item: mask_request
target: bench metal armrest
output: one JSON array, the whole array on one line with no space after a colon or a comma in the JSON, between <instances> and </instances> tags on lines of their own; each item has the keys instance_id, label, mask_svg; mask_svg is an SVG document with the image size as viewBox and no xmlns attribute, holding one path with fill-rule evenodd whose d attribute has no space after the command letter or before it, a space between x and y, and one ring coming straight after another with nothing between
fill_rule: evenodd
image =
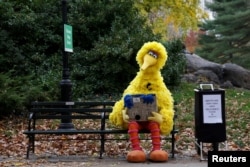
<instances>
[{"instance_id":1,"label":"bench metal armrest","mask_svg":"<svg viewBox=\"0 0 250 167\"><path fill-rule=\"evenodd\" d=\"M105 130L106 119L105 116L106 118L106 113L104 112L102 112L101 115L101 130Z\"/></svg>"},{"instance_id":2,"label":"bench metal armrest","mask_svg":"<svg viewBox=\"0 0 250 167\"><path fill-rule=\"evenodd\" d=\"M32 113L34 112L30 113L28 121L28 131L31 131L31 126L33 118L34 113Z\"/></svg>"}]
</instances>

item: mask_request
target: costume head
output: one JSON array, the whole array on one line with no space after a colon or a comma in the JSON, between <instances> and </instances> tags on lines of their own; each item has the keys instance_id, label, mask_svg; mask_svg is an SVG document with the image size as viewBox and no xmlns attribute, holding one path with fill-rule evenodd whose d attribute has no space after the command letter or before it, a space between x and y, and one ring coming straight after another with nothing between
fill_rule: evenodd
<instances>
[{"instance_id":1,"label":"costume head","mask_svg":"<svg viewBox=\"0 0 250 167\"><path fill-rule=\"evenodd\" d=\"M167 54L167 52L164 46L160 43L153 41L154 42L149 42L145 43L142 47L138 52L136 57L136 61L137 61L142 71L143 70L154 71L158 71L163 68L168 57Z\"/></svg>"}]
</instances>

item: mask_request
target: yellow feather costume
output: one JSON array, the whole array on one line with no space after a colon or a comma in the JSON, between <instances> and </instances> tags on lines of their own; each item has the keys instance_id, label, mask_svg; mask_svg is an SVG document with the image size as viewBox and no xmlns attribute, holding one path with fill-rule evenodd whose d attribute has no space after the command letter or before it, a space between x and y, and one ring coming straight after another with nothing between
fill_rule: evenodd
<instances>
[{"instance_id":1,"label":"yellow feather costume","mask_svg":"<svg viewBox=\"0 0 250 167\"><path fill-rule=\"evenodd\" d=\"M152 41L154 42L148 42L143 45L141 49L137 52L136 60L140 67L140 70L125 91L124 91L122 99L116 102L114 106L109 118L111 123L115 125L123 128L127 128L127 124L123 120L122 110L124 110L124 96L128 94L132 95L135 94L155 94L157 99L158 111L162 116L163 120L160 126L161 134L164 135L168 134L171 132L173 125L173 118L174 114L173 105L173 100L172 96L170 92L164 83L163 78L161 75L160 71L164 66L167 59L167 52L164 46L158 42ZM154 65L150 66L145 70L142 70L142 66L144 62L144 56L151 51L158 55L157 61Z\"/></svg>"}]
</instances>

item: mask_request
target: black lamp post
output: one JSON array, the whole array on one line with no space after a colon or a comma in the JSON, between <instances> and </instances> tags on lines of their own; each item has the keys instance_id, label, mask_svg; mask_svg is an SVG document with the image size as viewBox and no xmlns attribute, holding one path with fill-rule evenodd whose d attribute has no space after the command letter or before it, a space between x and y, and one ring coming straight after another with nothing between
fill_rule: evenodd
<instances>
[{"instance_id":1,"label":"black lamp post","mask_svg":"<svg viewBox=\"0 0 250 167\"><path fill-rule=\"evenodd\" d=\"M70 72L68 64L68 55L63 46L62 54L63 62L62 79L60 83L61 89L61 101L67 102L71 101L72 88L72 84L70 78L69 80ZM59 126L59 130L62 129L74 129L74 125L72 124L72 120L69 118L67 118L61 120L61 124ZM64 27L64 24L67 24L67 0L62 0L62 16L63 26L61 27ZM65 112L60 114L67 116L71 117L71 113L69 112ZM65 41L64 35L63 36L63 45ZM67 107L71 107L69 106L64 106Z\"/></svg>"}]
</instances>

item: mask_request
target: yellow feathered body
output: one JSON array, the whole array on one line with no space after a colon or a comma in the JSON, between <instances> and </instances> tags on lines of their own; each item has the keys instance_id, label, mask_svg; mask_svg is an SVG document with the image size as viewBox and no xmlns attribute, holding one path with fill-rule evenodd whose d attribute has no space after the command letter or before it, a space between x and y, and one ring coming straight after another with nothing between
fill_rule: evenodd
<instances>
[{"instance_id":1,"label":"yellow feathered body","mask_svg":"<svg viewBox=\"0 0 250 167\"><path fill-rule=\"evenodd\" d=\"M144 71L140 70L137 74L135 78L131 81L129 86L124 91L122 99L116 102L111 113L109 118L111 123L115 125L123 128L127 128L127 123L123 122L122 110L124 110L124 96L128 94L132 95L135 94L155 94L157 99L158 111L162 116L163 120L160 126L161 134L165 135L170 133L173 127L173 118L174 114L173 105L173 100L172 96L170 92L166 86L161 75L160 70L164 65L167 58L167 53L163 45L157 42L149 42L144 44L137 54L136 59L140 67L143 63L143 56L149 51L154 51L159 55L157 64L151 67Z\"/></svg>"}]
</instances>

